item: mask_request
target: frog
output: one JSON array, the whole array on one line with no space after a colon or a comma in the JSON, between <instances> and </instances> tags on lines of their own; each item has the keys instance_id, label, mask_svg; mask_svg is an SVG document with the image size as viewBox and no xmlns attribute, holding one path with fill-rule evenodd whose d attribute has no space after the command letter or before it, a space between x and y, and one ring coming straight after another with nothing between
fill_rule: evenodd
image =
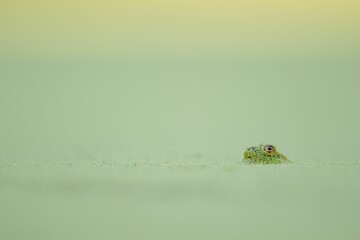
<instances>
[{"instance_id":1,"label":"frog","mask_svg":"<svg viewBox=\"0 0 360 240\"><path fill-rule=\"evenodd\" d=\"M244 163L251 164L275 164L292 163L287 157L282 154L277 150L276 146L269 144L261 144L257 146L252 146L246 149L244 153L244 160L243 158Z\"/></svg>"}]
</instances>

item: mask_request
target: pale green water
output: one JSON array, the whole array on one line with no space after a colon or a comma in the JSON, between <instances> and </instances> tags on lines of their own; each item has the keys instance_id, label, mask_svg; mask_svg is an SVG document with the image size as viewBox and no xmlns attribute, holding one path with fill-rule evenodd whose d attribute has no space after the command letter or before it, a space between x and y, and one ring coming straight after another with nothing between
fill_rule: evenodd
<instances>
[{"instance_id":1,"label":"pale green water","mask_svg":"<svg viewBox=\"0 0 360 240\"><path fill-rule=\"evenodd\" d=\"M314 0L290 1L132 0L128 1L84 0L39 1L35 0L0 0L0 240L88 240L92 239L143 240L281 239L360 240L359 220L360 180L360 110L360 18L358 1L336 1ZM281 166L245 166L240 164L244 148L262 143L273 144L296 164Z\"/></svg>"},{"instance_id":2,"label":"pale green water","mask_svg":"<svg viewBox=\"0 0 360 240\"><path fill-rule=\"evenodd\" d=\"M349 160L356 161L360 155L358 138L360 131L359 95L357 91L360 77L359 57L298 57L285 56L243 57L239 56L189 57L156 56L145 58L95 57L85 58L34 58L2 59L0 67L1 155L54 153L55 155L76 154L144 155L177 153L181 155L196 153L223 155L240 155L245 147L261 143L275 144L292 159L307 161Z\"/></svg>"},{"instance_id":3,"label":"pale green water","mask_svg":"<svg viewBox=\"0 0 360 240\"><path fill-rule=\"evenodd\" d=\"M0 238L5 240L30 239L185 239L359 239L359 227L360 174L359 117L359 60L353 57L333 58L290 57L286 58L184 58L160 57L152 59L90 58L51 58L47 59L23 58L2 60L0 67L1 127L0 142ZM245 166L239 164L244 148L261 142L274 144L296 164L283 166Z\"/></svg>"},{"instance_id":4,"label":"pale green water","mask_svg":"<svg viewBox=\"0 0 360 240\"><path fill-rule=\"evenodd\" d=\"M14 165L0 166L0 188L1 196L0 213L1 239L243 239L356 239L360 237L358 222L360 212L359 203L360 172L357 164L329 163L308 164L304 163L279 166L248 166L239 164L236 158L217 159L213 157L197 156L182 157L162 158L162 160L142 159L103 161L96 159L83 160L69 159L63 161L29 162L27 166L18 164Z\"/></svg>"}]
</instances>

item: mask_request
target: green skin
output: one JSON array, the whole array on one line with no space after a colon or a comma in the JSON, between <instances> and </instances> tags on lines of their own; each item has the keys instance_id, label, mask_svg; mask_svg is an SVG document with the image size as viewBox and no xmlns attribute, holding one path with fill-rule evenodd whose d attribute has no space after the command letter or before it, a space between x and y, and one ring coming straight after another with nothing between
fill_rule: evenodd
<instances>
[{"instance_id":1,"label":"green skin","mask_svg":"<svg viewBox=\"0 0 360 240\"><path fill-rule=\"evenodd\" d=\"M259 144L261 145L251 147L246 149L244 153L244 162L250 164L276 164L291 163L291 161L286 157L279 152L277 150L275 146L267 144L266 145L262 144Z\"/></svg>"}]
</instances>

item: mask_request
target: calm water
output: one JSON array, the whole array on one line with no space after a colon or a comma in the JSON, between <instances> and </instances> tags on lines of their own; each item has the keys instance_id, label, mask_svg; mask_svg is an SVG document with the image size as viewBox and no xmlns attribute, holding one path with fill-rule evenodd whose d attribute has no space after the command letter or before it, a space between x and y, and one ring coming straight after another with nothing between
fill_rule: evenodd
<instances>
[{"instance_id":1,"label":"calm water","mask_svg":"<svg viewBox=\"0 0 360 240\"><path fill-rule=\"evenodd\" d=\"M246 238L251 239L265 238L272 239L302 239L306 238L327 239L358 239L360 235L358 227L360 174L358 165L336 163L339 165L324 163L319 164L298 163L293 165L275 166L245 166L237 163L237 159L227 158L226 160L207 157L198 157L176 158L157 160L136 158L129 161L122 159L118 161L102 161L96 158L90 161L68 160L61 163L50 161L40 163L28 162L27 166L9 166L0 168L1 214L1 239L170 239L217 239L221 238L232 239Z\"/></svg>"},{"instance_id":2,"label":"calm water","mask_svg":"<svg viewBox=\"0 0 360 240\"><path fill-rule=\"evenodd\" d=\"M214 1L208 0L156 1L83 1L10 1L2 0L0 10L0 240L101 239L139 240L144 239L291 239L359 239L360 129L359 93L360 83L360 19L358 1L291 1ZM262 143L273 144L296 164L283 166L245 166L240 164L244 148Z\"/></svg>"}]
</instances>

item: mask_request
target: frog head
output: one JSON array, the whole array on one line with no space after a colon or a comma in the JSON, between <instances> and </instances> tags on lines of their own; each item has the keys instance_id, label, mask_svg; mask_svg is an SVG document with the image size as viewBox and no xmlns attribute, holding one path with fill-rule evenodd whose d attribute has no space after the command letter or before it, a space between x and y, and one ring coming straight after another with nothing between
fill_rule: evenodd
<instances>
[{"instance_id":1,"label":"frog head","mask_svg":"<svg viewBox=\"0 0 360 240\"><path fill-rule=\"evenodd\" d=\"M290 161L285 156L280 153L274 145L266 144L260 144L260 145L247 148L244 153L244 162L251 164L273 164L290 163Z\"/></svg>"}]
</instances>

